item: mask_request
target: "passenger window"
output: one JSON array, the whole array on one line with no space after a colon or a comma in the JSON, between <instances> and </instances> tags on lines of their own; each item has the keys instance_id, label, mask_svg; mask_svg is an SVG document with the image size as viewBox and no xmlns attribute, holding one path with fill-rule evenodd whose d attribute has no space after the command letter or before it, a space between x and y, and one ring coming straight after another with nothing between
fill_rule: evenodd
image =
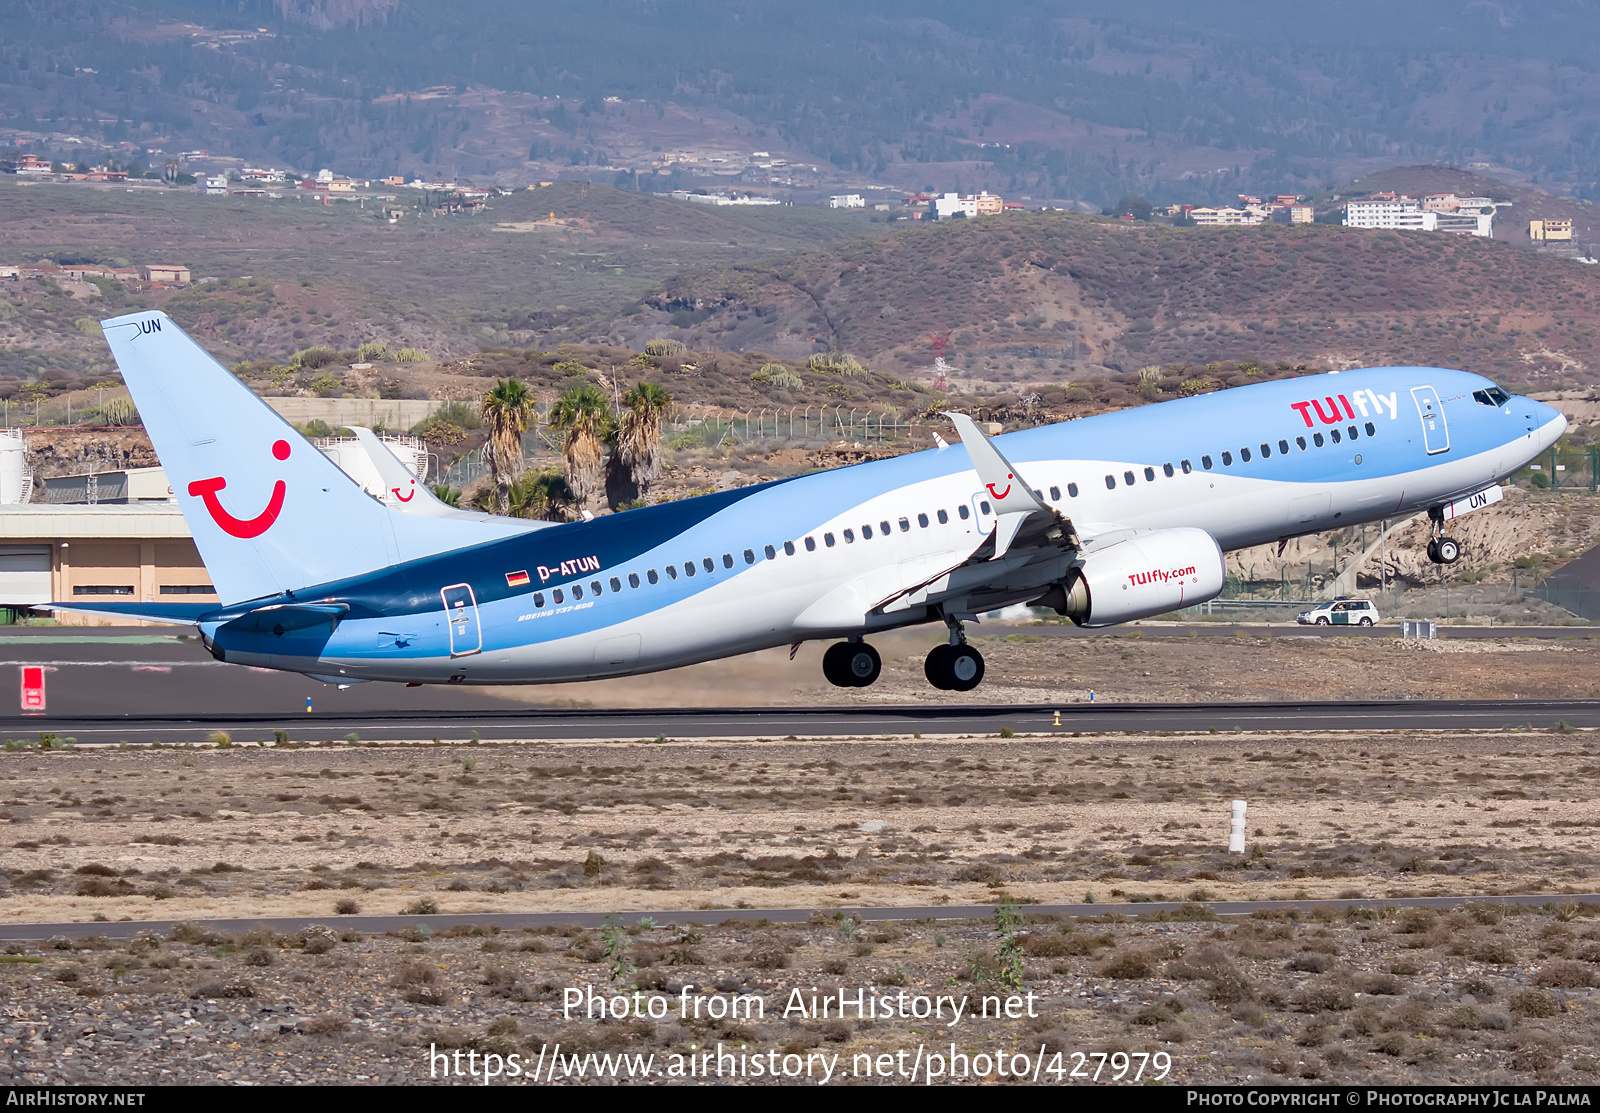
<instances>
[{"instance_id":1,"label":"passenger window","mask_svg":"<svg viewBox=\"0 0 1600 1113\"><path fill-rule=\"evenodd\" d=\"M712 573L715 567L715 562L710 558L702 558L702 566L705 572Z\"/></svg>"},{"instance_id":2,"label":"passenger window","mask_svg":"<svg viewBox=\"0 0 1600 1113\"><path fill-rule=\"evenodd\" d=\"M553 591L552 595L554 603L558 605L563 604L565 600L562 589L557 588Z\"/></svg>"},{"instance_id":3,"label":"passenger window","mask_svg":"<svg viewBox=\"0 0 1600 1113\"><path fill-rule=\"evenodd\" d=\"M1372 422L1367 422L1365 425L1365 429L1366 435L1370 437L1375 436L1376 431L1375 426Z\"/></svg>"},{"instance_id":4,"label":"passenger window","mask_svg":"<svg viewBox=\"0 0 1600 1113\"><path fill-rule=\"evenodd\" d=\"M829 531L824 534L824 542L827 547L834 547L836 543L835 535Z\"/></svg>"},{"instance_id":5,"label":"passenger window","mask_svg":"<svg viewBox=\"0 0 1600 1113\"><path fill-rule=\"evenodd\" d=\"M792 556L796 554L796 549L794 543L791 541L785 541L783 544L784 551L786 555Z\"/></svg>"},{"instance_id":6,"label":"passenger window","mask_svg":"<svg viewBox=\"0 0 1600 1113\"><path fill-rule=\"evenodd\" d=\"M949 518L947 511L941 508L935 513L940 524L948 524Z\"/></svg>"},{"instance_id":7,"label":"passenger window","mask_svg":"<svg viewBox=\"0 0 1600 1113\"><path fill-rule=\"evenodd\" d=\"M980 512L986 515L992 513L992 509L988 501L984 500L979 503ZM887 530L887 524L885 524L885 530Z\"/></svg>"},{"instance_id":8,"label":"passenger window","mask_svg":"<svg viewBox=\"0 0 1600 1113\"><path fill-rule=\"evenodd\" d=\"M1251 459L1251 454L1249 448L1241 448L1240 455L1241 462L1249 462Z\"/></svg>"},{"instance_id":9,"label":"passenger window","mask_svg":"<svg viewBox=\"0 0 1600 1113\"><path fill-rule=\"evenodd\" d=\"M1051 501L1059 501L1061 497L1060 488L1057 486L1053 486L1049 488Z\"/></svg>"},{"instance_id":10,"label":"passenger window","mask_svg":"<svg viewBox=\"0 0 1600 1113\"><path fill-rule=\"evenodd\" d=\"M966 504L958 505L958 515L961 520L968 520L970 513Z\"/></svg>"},{"instance_id":11,"label":"passenger window","mask_svg":"<svg viewBox=\"0 0 1600 1113\"><path fill-rule=\"evenodd\" d=\"M1296 441L1297 447L1303 451L1307 449L1307 443L1304 436L1297 436Z\"/></svg>"},{"instance_id":12,"label":"passenger window","mask_svg":"<svg viewBox=\"0 0 1600 1113\"><path fill-rule=\"evenodd\" d=\"M1208 455L1203 455L1201 459L1202 467L1206 470L1211 470L1213 466L1212 458Z\"/></svg>"},{"instance_id":13,"label":"passenger window","mask_svg":"<svg viewBox=\"0 0 1600 1113\"><path fill-rule=\"evenodd\" d=\"M1314 445L1319 448L1324 446L1324 439L1323 434L1319 432L1314 432L1312 439Z\"/></svg>"},{"instance_id":14,"label":"passenger window","mask_svg":"<svg viewBox=\"0 0 1600 1113\"><path fill-rule=\"evenodd\" d=\"M1221 461L1224 466L1231 466L1232 462L1232 457L1231 452L1225 451L1221 453Z\"/></svg>"},{"instance_id":15,"label":"passenger window","mask_svg":"<svg viewBox=\"0 0 1600 1113\"><path fill-rule=\"evenodd\" d=\"M1330 430L1329 435L1334 444L1341 443L1341 435L1339 430L1337 428Z\"/></svg>"},{"instance_id":16,"label":"passenger window","mask_svg":"<svg viewBox=\"0 0 1600 1113\"><path fill-rule=\"evenodd\" d=\"M636 573L630 573L628 577L628 581L631 588L638 589L641 585L641 581L639 575Z\"/></svg>"},{"instance_id":17,"label":"passenger window","mask_svg":"<svg viewBox=\"0 0 1600 1113\"><path fill-rule=\"evenodd\" d=\"M601 582L597 580L596 581L592 581L590 586L592 594L599 596L603 594Z\"/></svg>"},{"instance_id":18,"label":"passenger window","mask_svg":"<svg viewBox=\"0 0 1600 1113\"><path fill-rule=\"evenodd\" d=\"M536 608L543 608L545 605L545 599L542 593L535 592L532 597L533 603Z\"/></svg>"},{"instance_id":19,"label":"passenger window","mask_svg":"<svg viewBox=\"0 0 1600 1113\"><path fill-rule=\"evenodd\" d=\"M611 577L609 582L612 592L618 592L621 590L621 580L617 577Z\"/></svg>"},{"instance_id":20,"label":"passenger window","mask_svg":"<svg viewBox=\"0 0 1600 1113\"><path fill-rule=\"evenodd\" d=\"M1185 459L1180 462L1180 468L1184 474L1191 474L1193 469L1191 462L1187 459Z\"/></svg>"},{"instance_id":21,"label":"passenger window","mask_svg":"<svg viewBox=\"0 0 1600 1113\"><path fill-rule=\"evenodd\" d=\"M684 572L687 577L693 577L696 573L696 568L693 561L686 561L683 566Z\"/></svg>"},{"instance_id":22,"label":"passenger window","mask_svg":"<svg viewBox=\"0 0 1600 1113\"><path fill-rule=\"evenodd\" d=\"M852 529L847 528L842 531L843 538L847 545L853 543L855 539L855 535Z\"/></svg>"},{"instance_id":23,"label":"passenger window","mask_svg":"<svg viewBox=\"0 0 1600 1113\"><path fill-rule=\"evenodd\" d=\"M808 536L804 538L805 546L808 552L814 552L816 548L816 543L813 536Z\"/></svg>"},{"instance_id":24,"label":"passenger window","mask_svg":"<svg viewBox=\"0 0 1600 1113\"><path fill-rule=\"evenodd\" d=\"M1155 468L1147 466L1144 470L1144 474L1147 482L1153 482L1155 479Z\"/></svg>"},{"instance_id":25,"label":"passenger window","mask_svg":"<svg viewBox=\"0 0 1600 1113\"><path fill-rule=\"evenodd\" d=\"M1170 462L1163 465L1163 472L1166 477L1174 477L1175 471L1173 466Z\"/></svg>"},{"instance_id":26,"label":"passenger window","mask_svg":"<svg viewBox=\"0 0 1600 1113\"><path fill-rule=\"evenodd\" d=\"M1278 446L1280 453L1285 454L1289 453L1289 445L1287 439L1280 439Z\"/></svg>"},{"instance_id":27,"label":"passenger window","mask_svg":"<svg viewBox=\"0 0 1600 1113\"><path fill-rule=\"evenodd\" d=\"M1259 447L1262 458L1270 458L1272 451L1270 445L1266 443L1262 443Z\"/></svg>"},{"instance_id":28,"label":"passenger window","mask_svg":"<svg viewBox=\"0 0 1600 1113\"><path fill-rule=\"evenodd\" d=\"M898 521L901 532L909 532L910 528L910 521L905 517L901 517Z\"/></svg>"},{"instance_id":29,"label":"passenger window","mask_svg":"<svg viewBox=\"0 0 1600 1113\"><path fill-rule=\"evenodd\" d=\"M648 570L646 575L649 583L654 585L659 583L659 577L657 571L653 568Z\"/></svg>"},{"instance_id":30,"label":"passenger window","mask_svg":"<svg viewBox=\"0 0 1600 1113\"><path fill-rule=\"evenodd\" d=\"M1124 480L1126 485L1131 486L1135 485L1135 474L1131 471L1126 471L1124 474Z\"/></svg>"},{"instance_id":31,"label":"passenger window","mask_svg":"<svg viewBox=\"0 0 1600 1113\"><path fill-rule=\"evenodd\" d=\"M571 588L574 600L581 600L583 597L583 590L582 586L578 584L574 584Z\"/></svg>"},{"instance_id":32,"label":"passenger window","mask_svg":"<svg viewBox=\"0 0 1600 1113\"><path fill-rule=\"evenodd\" d=\"M886 520L884 520L879 523L881 533L886 537L890 535L892 531L890 523ZM985 512L987 512L987 507L985 507Z\"/></svg>"},{"instance_id":33,"label":"passenger window","mask_svg":"<svg viewBox=\"0 0 1600 1113\"><path fill-rule=\"evenodd\" d=\"M863 539L871 539L873 536L873 530L871 525L864 524L862 528L862 535Z\"/></svg>"},{"instance_id":34,"label":"passenger window","mask_svg":"<svg viewBox=\"0 0 1600 1113\"><path fill-rule=\"evenodd\" d=\"M1113 475L1109 474L1105 476L1105 483L1108 490L1114 490L1116 486L1116 481Z\"/></svg>"},{"instance_id":35,"label":"passenger window","mask_svg":"<svg viewBox=\"0 0 1600 1113\"><path fill-rule=\"evenodd\" d=\"M722 556L722 562L725 569L732 569L734 566L734 560L733 555L725 552Z\"/></svg>"},{"instance_id":36,"label":"passenger window","mask_svg":"<svg viewBox=\"0 0 1600 1113\"><path fill-rule=\"evenodd\" d=\"M1352 425L1347 428L1347 434L1350 440L1358 439L1358 429L1356 425Z\"/></svg>"},{"instance_id":37,"label":"passenger window","mask_svg":"<svg viewBox=\"0 0 1600 1113\"><path fill-rule=\"evenodd\" d=\"M677 569L675 565L668 564L664 566L664 570L669 580L676 580L677 576Z\"/></svg>"},{"instance_id":38,"label":"passenger window","mask_svg":"<svg viewBox=\"0 0 1600 1113\"><path fill-rule=\"evenodd\" d=\"M930 524L930 519L926 513L919 513L917 517L918 524L922 528L927 528Z\"/></svg>"},{"instance_id":39,"label":"passenger window","mask_svg":"<svg viewBox=\"0 0 1600 1113\"><path fill-rule=\"evenodd\" d=\"M1067 488L1069 497L1075 498L1078 497L1079 491L1076 483L1069 483Z\"/></svg>"},{"instance_id":40,"label":"passenger window","mask_svg":"<svg viewBox=\"0 0 1600 1113\"><path fill-rule=\"evenodd\" d=\"M744 562L748 565L753 565L755 562L755 556L753 550L748 548L743 551Z\"/></svg>"}]
</instances>

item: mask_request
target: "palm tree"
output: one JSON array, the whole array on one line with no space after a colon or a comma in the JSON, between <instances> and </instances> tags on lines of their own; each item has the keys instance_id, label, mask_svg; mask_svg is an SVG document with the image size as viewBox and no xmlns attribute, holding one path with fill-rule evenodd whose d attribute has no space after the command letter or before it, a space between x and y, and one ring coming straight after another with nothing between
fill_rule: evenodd
<instances>
[{"instance_id":1,"label":"palm tree","mask_svg":"<svg viewBox=\"0 0 1600 1113\"><path fill-rule=\"evenodd\" d=\"M446 505L459 508L461 504L462 490L452 487L447 483L434 485L430 488L431 492L438 500Z\"/></svg>"},{"instance_id":2,"label":"palm tree","mask_svg":"<svg viewBox=\"0 0 1600 1113\"><path fill-rule=\"evenodd\" d=\"M609 463L606 487L608 500L613 509L640 499L659 474L661 453L661 423L672 403L672 396L658 383L640 382L623 395L624 410L614 437L614 449Z\"/></svg>"},{"instance_id":3,"label":"palm tree","mask_svg":"<svg viewBox=\"0 0 1600 1113\"><path fill-rule=\"evenodd\" d=\"M564 476L553 469L524 477L512 485L510 492L510 514L516 517L561 522L573 520L576 516L573 510L573 496Z\"/></svg>"},{"instance_id":4,"label":"palm tree","mask_svg":"<svg viewBox=\"0 0 1600 1113\"><path fill-rule=\"evenodd\" d=\"M520 474L522 459L521 437L531 422L536 424L537 416L533 397L526 384L514 378L498 381L483 397L480 408L489 432L484 448L485 461L494 479L499 513L506 514L509 503L509 490Z\"/></svg>"},{"instance_id":5,"label":"palm tree","mask_svg":"<svg viewBox=\"0 0 1600 1113\"><path fill-rule=\"evenodd\" d=\"M564 432L563 452L567 483L578 508L583 508L600 489L602 473L602 445L610 430L611 417L606 396L596 384L584 382L574 386L563 393L552 408L549 417L550 427Z\"/></svg>"}]
</instances>

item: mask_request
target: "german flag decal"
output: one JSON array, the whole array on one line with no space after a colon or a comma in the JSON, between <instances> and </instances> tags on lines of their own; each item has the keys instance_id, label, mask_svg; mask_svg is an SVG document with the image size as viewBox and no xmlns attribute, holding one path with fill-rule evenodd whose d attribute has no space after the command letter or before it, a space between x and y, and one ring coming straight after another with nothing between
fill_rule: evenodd
<instances>
[{"instance_id":1,"label":"german flag decal","mask_svg":"<svg viewBox=\"0 0 1600 1113\"><path fill-rule=\"evenodd\" d=\"M504 574L508 587L518 587L528 585L530 582L528 571L523 570Z\"/></svg>"}]
</instances>

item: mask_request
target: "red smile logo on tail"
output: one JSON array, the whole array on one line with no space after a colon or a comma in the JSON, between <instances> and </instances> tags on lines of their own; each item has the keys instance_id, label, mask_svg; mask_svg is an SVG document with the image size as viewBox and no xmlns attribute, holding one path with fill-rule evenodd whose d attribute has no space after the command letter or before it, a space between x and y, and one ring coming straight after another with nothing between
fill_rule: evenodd
<instances>
[{"instance_id":1,"label":"red smile logo on tail","mask_svg":"<svg viewBox=\"0 0 1600 1113\"><path fill-rule=\"evenodd\" d=\"M402 495L400 487L391 488L392 492L401 503L408 503L415 497L415 480L412 480L408 489L408 493Z\"/></svg>"},{"instance_id":2,"label":"red smile logo on tail","mask_svg":"<svg viewBox=\"0 0 1600 1113\"><path fill-rule=\"evenodd\" d=\"M985 485L992 497L998 500L1004 500L1012 489L1012 484L1008 482L1007 486L1003 492L996 492L994 483L990 483ZM1014 475L1008 473L1007 477L1008 481L1014 479Z\"/></svg>"},{"instance_id":3,"label":"red smile logo on tail","mask_svg":"<svg viewBox=\"0 0 1600 1113\"><path fill-rule=\"evenodd\" d=\"M208 479L191 482L188 487L188 495L201 498L214 521L229 535L242 539L254 538L266 532L275 522L282 509L286 494L286 484L281 479L275 482L272 494L266 507L259 515L249 519L236 518L225 509L216 494L226 487L226 480L219 476ZM281 462L289 457L291 449L285 440L277 440L272 447L273 456Z\"/></svg>"}]
</instances>

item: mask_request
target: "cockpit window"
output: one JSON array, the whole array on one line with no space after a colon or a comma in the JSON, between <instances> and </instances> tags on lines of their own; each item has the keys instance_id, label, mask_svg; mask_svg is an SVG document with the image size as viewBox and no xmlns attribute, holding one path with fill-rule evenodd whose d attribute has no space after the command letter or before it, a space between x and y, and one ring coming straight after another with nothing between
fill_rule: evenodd
<instances>
[{"instance_id":1,"label":"cockpit window","mask_svg":"<svg viewBox=\"0 0 1600 1113\"><path fill-rule=\"evenodd\" d=\"M1510 395L1498 386L1487 389L1473 391L1473 398L1477 403L1494 407L1498 407L1508 404L1510 400Z\"/></svg>"}]
</instances>

